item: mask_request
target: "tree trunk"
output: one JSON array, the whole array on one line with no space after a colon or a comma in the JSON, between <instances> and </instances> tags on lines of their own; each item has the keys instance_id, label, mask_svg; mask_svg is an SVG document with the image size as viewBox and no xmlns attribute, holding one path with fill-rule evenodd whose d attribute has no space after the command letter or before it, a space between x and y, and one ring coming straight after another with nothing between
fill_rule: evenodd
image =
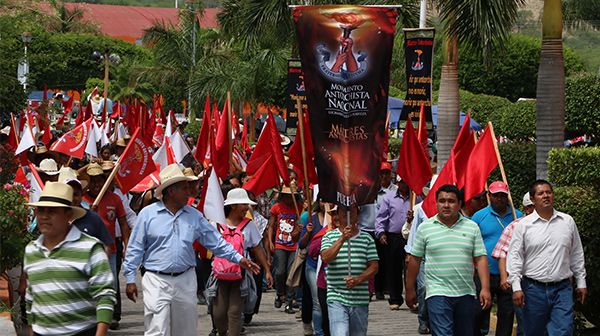
<instances>
[{"instance_id":1,"label":"tree trunk","mask_svg":"<svg viewBox=\"0 0 600 336\"><path fill-rule=\"evenodd\" d=\"M439 173L448 159L459 130L460 108L459 88L458 79L458 51L456 38L448 38L446 45L446 52L444 64L442 68L439 92L438 105L437 132L437 172Z\"/></svg>"},{"instance_id":2,"label":"tree trunk","mask_svg":"<svg viewBox=\"0 0 600 336\"><path fill-rule=\"evenodd\" d=\"M536 149L536 174L538 178L547 178L547 157L551 148L562 148L564 144L565 102L565 90L564 67L562 36L562 13L560 0L546 0L544 5L543 26L543 35L537 85L537 97L536 106L537 110L536 127L537 144Z\"/></svg>"}]
</instances>

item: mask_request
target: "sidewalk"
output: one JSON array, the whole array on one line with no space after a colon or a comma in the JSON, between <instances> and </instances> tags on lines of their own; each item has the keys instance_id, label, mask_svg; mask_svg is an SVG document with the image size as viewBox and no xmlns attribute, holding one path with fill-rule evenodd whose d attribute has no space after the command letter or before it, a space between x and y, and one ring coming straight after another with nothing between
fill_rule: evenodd
<instances>
[{"instance_id":1,"label":"sidewalk","mask_svg":"<svg viewBox=\"0 0 600 336\"><path fill-rule=\"evenodd\" d=\"M0 335L4 336L15 335L15 332L12 321L10 319L10 315L7 311L3 313L0 313ZM0 275L0 301L4 305L8 306L8 283L6 278Z\"/></svg>"}]
</instances>

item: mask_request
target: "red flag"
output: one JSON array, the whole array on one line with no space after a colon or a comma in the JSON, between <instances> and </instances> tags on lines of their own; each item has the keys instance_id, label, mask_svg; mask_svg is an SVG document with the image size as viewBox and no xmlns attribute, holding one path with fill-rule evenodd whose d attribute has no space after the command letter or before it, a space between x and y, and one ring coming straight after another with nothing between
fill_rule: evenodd
<instances>
[{"instance_id":1,"label":"red flag","mask_svg":"<svg viewBox=\"0 0 600 336\"><path fill-rule=\"evenodd\" d=\"M213 104L212 117L213 115L213 128L214 134L216 134L218 130L218 127L220 123L220 115L216 101Z\"/></svg>"},{"instance_id":2,"label":"red flag","mask_svg":"<svg viewBox=\"0 0 600 336\"><path fill-rule=\"evenodd\" d=\"M122 108L121 104L117 101L113 104L112 112L110 116L111 119L117 119L121 116L122 112Z\"/></svg>"},{"instance_id":3,"label":"red flag","mask_svg":"<svg viewBox=\"0 0 600 336\"><path fill-rule=\"evenodd\" d=\"M472 132L470 129L470 116L468 113L467 116L451 150L451 154L439 175L435 183L430 189L429 193L425 199L422 208L428 217L431 217L437 213L435 194L439 187L448 184L457 185L460 189L462 186L462 174L464 174L469 157L474 146L474 140Z\"/></svg>"},{"instance_id":4,"label":"red flag","mask_svg":"<svg viewBox=\"0 0 600 336\"><path fill-rule=\"evenodd\" d=\"M485 183L489 175L498 164L494 143L493 132L490 127L489 122L488 125L477 143L470 154L466 169L466 173L464 179L464 200L467 201L483 191L485 187Z\"/></svg>"},{"instance_id":5,"label":"red flag","mask_svg":"<svg viewBox=\"0 0 600 336\"><path fill-rule=\"evenodd\" d=\"M52 144L50 150L62 153L66 155L75 157L80 159L84 158L86 146L88 141L88 134L92 120L91 118L85 122L77 126Z\"/></svg>"},{"instance_id":6,"label":"red flag","mask_svg":"<svg viewBox=\"0 0 600 336\"><path fill-rule=\"evenodd\" d=\"M303 113L303 121L298 118L298 133L295 141L290 148L288 152L289 158L289 163L293 166L299 177L299 183L301 184L304 178L304 170L300 136L304 138L308 180L310 183L317 184L318 182L314 160L315 155L312 140L310 133L310 125L308 121L308 113ZM303 132L300 134L300 122L303 122Z\"/></svg>"},{"instance_id":7,"label":"red flag","mask_svg":"<svg viewBox=\"0 0 600 336\"><path fill-rule=\"evenodd\" d=\"M254 175L258 173L259 169L267 170L263 166L266 162L275 166L275 170L278 174L277 178L281 177L286 185L289 184L289 172L284 157L282 148L280 143L281 139L276 127L272 113L270 111L266 121L266 125L258 140L254 151L250 159L246 168L246 172L250 175Z\"/></svg>"},{"instance_id":8,"label":"red flag","mask_svg":"<svg viewBox=\"0 0 600 336\"><path fill-rule=\"evenodd\" d=\"M249 145L248 141L247 122L247 117L244 117L242 134L240 142L240 146L245 155L250 155L252 151L251 147Z\"/></svg>"},{"instance_id":9,"label":"red flag","mask_svg":"<svg viewBox=\"0 0 600 336\"><path fill-rule=\"evenodd\" d=\"M44 131L41 140L47 147L52 139L52 135L51 133L50 124L49 123L45 123Z\"/></svg>"},{"instance_id":10,"label":"red flag","mask_svg":"<svg viewBox=\"0 0 600 336\"><path fill-rule=\"evenodd\" d=\"M15 123L13 114L11 112L10 118L10 122L11 122L10 126L10 130L7 141L7 144L14 152L18 146L19 140L18 136L17 136Z\"/></svg>"},{"instance_id":11,"label":"red flag","mask_svg":"<svg viewBox=\"0 0 600 336\"><path fill-rule=\"evenodd\" d=\"M218 177L222 179L226 178L229 174L229 140L231 136L228 132L229 127L228 122L229 122L228 117L227 111L228 107L228 101L226 101L224 111L224 116L220 120L215 140L215 149L211 156L211 160L216 173Z\"/></svg>"},{"instance_id":12,"label":"red flag","mask_svg":"<svg viewBox=\"0 0 600 336\"><path fill-rule=\"evenodd\" d=\"M119 166L115 178L121 187L122 193L127 193L147 176L154 172L156 170L156 166L152 158L151 146L146 143L141 135L139 130L137 130L132 137L128 145L119 159L118 164Z\"/></svg>"},{"instance_id":13,"label":"red flag","mask_svg":"<svg viewBox=\"0 0 600 336\"><path fill-rule=\"evenodd\" d=\"M167 120L164 108L162 102L163 99L161 95L156 95L154 99L153 106L153 110L154 108L155 112L158 111L160 120L163 125L165 125Z\"/></svg>"},{"instance_id":14,"label":"red flag","mask_svg":"<svg viewBox=\"0 0 600 336\"><path fill-rule=\"evenodd\" d=\"M234 144L235 146L235 143L239 143L240 132L239 125L239 121L237 116L235 112L236 111L232 109L232 131L234 142L235 140Z\"/></svg>"},{"instance_id":15,"label":"red flag","mask_svg":"<svg viewBox=\"0 0 600 336\"><path fill-rule=\"evenodd\" d=\"M417 137L422 147L426 157L429 158L428 141L427 128L426 123L425 108L423 104L421 106L419 118L419 125L417 133Z\"/></svg>"},{"instance_id":16,"label":"red flag","mask_svg":"<svg viewBox=\"0 0 600 336\"><path fill-rule=\"evenodd\" d=\"M432 175L429 160L423 151L413 127L411 118L409 118L406 123L403 139L400 147L397 171L398 174L405 182L415 194L420 195L424 186L431 180Z\"/></svg>"},{"instance_id":17,"label":"red flag","mask_svg":"<svg viewBox=\"0 0 600 336\"><path fill-rule=\"evenodd\" d=\"M64 114L67 115L71 112L74 99L74 95L71 95L68 100L62 100L63 110L64 108Z\"/></svg>"},{"instance_id":18,"label":"red flag","mask_svg":"<svg viewBox=\"0 0 600 336\"><path fill-rule=\"evenodd\" d=\"M253 174L250 179L243 186L244 189L250 191L255 195L259 195L268 189L279 185L279 181L280 181L278 173L277 168L273 160L269 156L269 160L265 160L258 168Z\"/></svg>"},{"instance_id":19,"label":"red flag","mask_svg":"<svg viewBox=\"0 0 600 336\"><path fill-rule=\"evenodd\" d=\"M143 132L142 136L143 136L146 143L152 143L153 138L156 127L156 113L152 110L148 111L146 104L142 104L142 116L145 120L143 126Z\"/></svg>"},{"instance_id":20,"label":"red flag","mask_svg":"<svg viewBox=\"0 0 600 336\"><path fill-rule=\"evenodd\" d=\"M80 109L77 116L75 121L75 125L77 126L81 125L84 121L84 120L88 120L93 114L92 109L91 100L92 99L88 100L87 104L84 110L83 111L80 104Z\"/></svg>"},{"instance_id":21,"label":"red flag","mask_svg":"<svg viewBox=\"0 0 600 336\"><path fill-rule=\"evenodd\" d=\"M155 128L155 130L153 136L152 141L155 146L160 147L162 144L164 140L164 129L162 125L163 124L158 123Z\"/></svg>"},{"instance_id":22,"label":"red flag","mask_svg":"<svg viewBox=\"0 0 600 336\"><path fill-rule=\"evenodd\" d=\"M20 113L19 118L19 134L22 134L26 121L27 120L26 117L25 111L22 110Z\"/></svg>"},{"instance_id":23,"label":"red flag","mask_svg":"<svg viewBox=\"0 0 600 336\"><path fill-rule=\"evenodd\" d=\"M201 163L205 162L206 153L208 149L209 145L210 129L211 128L210 101L209 97L207 95L206 99L204 111L204 115L202 119L202 123L197 141L194 157Z\"/></svg>"}]
</instances>

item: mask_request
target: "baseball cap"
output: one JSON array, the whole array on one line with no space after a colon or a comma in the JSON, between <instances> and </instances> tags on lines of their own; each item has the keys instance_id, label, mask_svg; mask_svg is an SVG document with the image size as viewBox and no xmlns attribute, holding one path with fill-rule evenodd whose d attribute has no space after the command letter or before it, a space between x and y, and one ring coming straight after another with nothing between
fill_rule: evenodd
<instances>
[{"instance_id":1,"label":"baseball cap","mask_svg":"<svg viewBox=\"0 0 600 336\"><path fill-rule=\"evenodd\" d=\"M524 207L525 207L533 205L533 202L531 201L530 194L528 191L523 197L522 203Z\"/></svg>"},{"instance_id":2,"label":"baseball cap","mask_svg":"<svg viewBox=\"0 0 600 336\"><path fill-rule=\"evenodd\" d=\"M497 193L503 193L508 194L509 192L508 185L505 183L501 181L496 181L491 184L490 184L488 189L490 193L494 194Z\"/></svg>"},{"instance_id":3,"label":"baseball cap","mask_svg":"<svg viewBox=\"0 0 600 336\"><path fill-rule=\"evenodd\" d=\"M386 170L390 170L391 172L392 168L392 167L390 163L385 161L381 163L381 166L380 171Z\"/></svg>"}]
</instances>

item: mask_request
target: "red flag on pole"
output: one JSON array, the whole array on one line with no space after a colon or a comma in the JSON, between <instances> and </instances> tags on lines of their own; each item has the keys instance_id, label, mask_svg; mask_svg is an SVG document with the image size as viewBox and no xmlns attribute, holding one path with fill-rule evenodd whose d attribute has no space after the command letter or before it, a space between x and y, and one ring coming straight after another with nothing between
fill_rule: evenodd
<instances>
[{"instance_id":1,"label":"red flag on pole","mask_svg":"<svg viewBox=\"0 0 600 336\"><path fill-rule=\"evenodd\" d=\"M466 173L464 177L464 200L467 201L483 191L485 187L485 183L489 175L498 164L498 160L496 155L492 133L488 122L488 125L477 143L470 154L466 169Z\"/></svg>"},{"instance_id":2,"label":"red flag on pole","mask_svg":"<svg viewBox=\"0 0 600 336\"><path fill-rule=\"evenodd\" d=\"M154 172L157 169L152 157L151 145L147 144L141 135L139 130L137 130L132 137L126 148L120 157L116 168L118 168L115 178L121 187L122 193L127 193L147 176Z\"/></svg>"},{"instance_id":3,"label":"red flag on pole","mask_svg":"<svg viewBox=\"0 0 600 336\"><path fill-rule=\"evenodd\" d=\"M68 100L62 100L61 102L63 106L65 116L66 115L67 115L71 112L74 99L74 95L71 95Z\"/></svg>"},{"instance_id":4,"label":"red flag on pole","mask_svg":"<svg viewBox=\"0 0 600 336\"><path fill-rule=\"evenodd\" d=\"M77 126L52 144L50 150L81 159L84 157L85 153L86 146L88 141L88 134L92 120L91 118L85 122Z\"/></svg>"},{"instance_id":5,"label":"red flag on pole","mask_svg":"<svg viewBox=\"0 0 600 336\"><path fill-rule=\"evenodd\" d=\"M244 116L242 136L241 137L240 146L245 155L250 155L252 151L251 146L250 148L248 140L247 123L247 117Z\"/></svg>"},{"instance_id":6,"label":"red flag on pole","mask_svg":"<svg viewBox=\"0 0 600 336\"><path fill-rule=\"evenodd\" d=\"M10 122L11 122L10 126L10 130L7 141L7 145L11 148L11 150L15 151L18 146L19 140L17 133L13 114L11 112L10 117Z\"/></svg>"},{"instance_id":7,"label":"red flag on pole","mask_svg":"<svg viewBox=\"0 0 600 336\"><path fill-rule=\"evenodd\" d=\"M421 106L419 118L419 125L417 133L417 137L422 147L426 157L429 158L428 140L427 127L426 125L425 108L423 104Z\"/></svg>"},{"instance_id":8,"label":"red flag on pole","mask_svg":"<svg viewBox=\"0 0 600 336\"><path fill-rule=\"evenodd\" d=\"M213 166L218 177L222 179L226 178L229 174L229 138L232 134L228 134L229 127L228 126L228 119L225 114L220 120L215 140L215 150L212 152L211 159ZM226 102L225 109L226 112L228 102Z\"/></svg>"},{"instance_id":9,"label":"red flag on pole","mask_svg":"<svg viewBox=\"0 0 600 336\"><path fill-rule=\"evenodd\" d=\"M280 180L275 162L274 162L269 155L269 159L264 161L253 173L249 181L244 184L243 187L246 190L251 191L255 195L259 195L268 189L279 185Z\"/></svg>"},{"instance_id":10,"label":"red flag on pole","mask_svg":"<svg viewBox=\"0 0 600 336\"><path fill-rule=\"evenodd\" d=\"M303 122L303 135L300 134L300 125L297 126L298 133L295 141L290 148L288 152L289 156L289 162L294 168L299 177L298 183L301 184L304 178L303 160L300 135L304 138L308 180L310 183L317 184L318 180L314 160L315 155L312 140L310 133L310 125L308 121L308 113L303 113L303 121L298 119L298 123Z\"/></svg>"},{"instance_id":11,"label":"red flag on pole","mask_svg":"<svg viewBox=\"0 0 600 336\"><path fill-rule=\"evenodd\" d=\"M403 139L400 147L397 171L398 174L406 183L415 194L420 195L424 186L431 180L432 174L429 160L425 155L413 127L411 118L409 118L406 123Z\"/></svg>"},{"instance_id":12,"label":"red flag on pole","mask_svg":"<svg viewBox=\"0 0 600 336\"><path fill-rule=\"evenodd\" d=\"M202 122L197 141L194 157L202 164L205 160L206 154L209 147L210 137L211 122L210 105L210 99L207 95L204 110L204 114L202 118Z\"/></svg>"}]
</instances>

